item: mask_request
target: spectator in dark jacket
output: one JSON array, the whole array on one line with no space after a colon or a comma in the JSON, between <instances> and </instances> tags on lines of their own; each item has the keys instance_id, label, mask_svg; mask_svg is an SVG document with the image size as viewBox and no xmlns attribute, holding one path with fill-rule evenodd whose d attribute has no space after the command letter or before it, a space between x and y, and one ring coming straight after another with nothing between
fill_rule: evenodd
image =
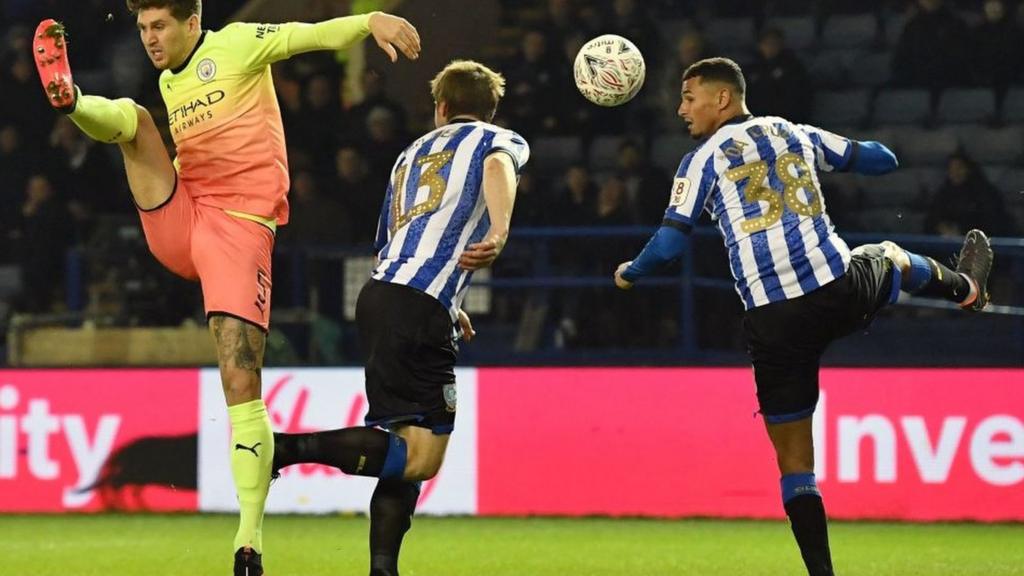
<instances>
[{"instance_id":1,"label":"spectator in dark jacket","mask_svg":"<svg viewBox=\"0 0 1024 576\"><path fill-rule=\"evenodd\" d=\"M975 49L972 65L975 73L975 85L995 88L999 94L1003 94L1007 88L1020 74L1024 57L1024 31L1010 15L1003 0L986 0L984 4L984 20L971 32L971 44Z\"/></svg>"},{"instance_id":2,"label":"spectator in dark jacket","mask_svg":"<svg viewBox=\"0 0 1024 576\"><path fill-rule=\"evenodd\" d=\"M21 265L24 289L18 307L22 312L39 313L49 312L53 307L56 293L63 285L66 252L71 244L71 234L70 219L65 205L58 196L50 180L44 174L35 174L29 178L25 193L25 199L21 207L21 222L16 234L18 250L17 256Z\"/></svg>"},{"instance_id":3,"label":"spectator in dark jacket","mask_svg":"<svg viewBox=\"0 0 1024 576\"><path fill-rule=\"evenodd\" d=\"M940 89L951 85L969 82L966 65L969 60L970 44L967 26L959 16L941 0L918 0L916 12L908 19L895 50L893 58L893 78L897 83L910 86Z\"/></svg>"},{"instance_id":4,"label":"spectator in dark jacket","mask_svg":"<svg viewBox=\"0 0 1024 576\"><path fill-rule=\"evenodd\" d=\"M555 71L558 65L558 55L551 51L544 34L539 31L534 30L527 32L523 38L520 53L516 62L508 67L506 97L503 105L505 114L516 129L529 137L541 133L552 133L558 129L559 120L556 108L551 104L557 101L559 84Z\"/></svg>"},{"instance_id":5,"label":"spectator in dark jacket","mask_svg":"<svg viewBox=\"0 0 1024 576\"><path fill-rule=\"evenodd\" d=\"M793 51L786 46L783 33L779 28L769 27L762 32L758 45L758 55L752 65L746 68L747 94L750 109L754 114L780 116L797 123L802 123L808 120L811 103L812 87L805 67Z\"/></svg>"},{"instance_id":6,"label":"spectator in dark jacket","mask_svg":"<svg viewBox=\"0 0 1024 576\"><path fill-rule=\"evenodd\" d=\"M947 179L932 200L926 219L925 229L928 233L959 238L972 228L979 228L991 236L1009 236L1016 235L1016 228L1011 217L1006 209L1005 203L1000 192L969 157L960 152L950 157L947 167Z\"/></svg>"}]
</instances>

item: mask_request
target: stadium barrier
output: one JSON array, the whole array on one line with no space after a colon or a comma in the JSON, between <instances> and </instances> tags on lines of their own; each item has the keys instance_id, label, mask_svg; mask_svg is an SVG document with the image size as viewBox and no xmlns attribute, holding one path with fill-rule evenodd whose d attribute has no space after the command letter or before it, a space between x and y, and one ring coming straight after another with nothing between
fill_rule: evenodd
<instances>
[{"instance_id":1,"label":"stadium barrier","mask_svg":"<svg viewBox=\"0 0 1024 576\"><path fill-rule=\"evenodd\" d=\"M582 271L563 264L567 247L588 261L626 247L625 259L634 257L655 228L640 226L608 227L522 227L513 229L511 241L502 256L502 266L476 273L464 306L475 315L482 336L472 353L477 364L558 364L571 365L592 363L593 350L561 347L545 340L539 330L528 329L530 318L543 325L535 310L523 308L517 332L498 339L499 347L487 338L492 295L528 292L544 303L550 294L592 290L615 291L611 276L618 259L599 270ZM609 363L698 364L713 362L723 354L735 355L734 346L724 349L701 343L700 309L709 293L726 294L733 311L740 308L732 280L722 270L701 272L699 246L722 246L718 230L712 227L699 225L686 239L679 273L646 278L637 285L637 290L658 299L675 318L678 334L673 334L672 343L650 348L631 348L619 359L613 349L600 350ZM346 320L353 320L356 297L374 263L370 246L295 245L281 244L275 248L275 281L280 275L275 294L275 325L281 326L289 321L309 322L311 309L332 317L340 312ZM999 297L974 324L978 330L1007 332L1007 338L989 339L982 344L971 338L958 344L971 365L1024 364L1024 347L1013 344L1024 341L1024 298L1012 286L1024 285L1024 238L993 238L992 242L997 264L993 273L994 294ZM944 261L960 249L961 239L926 235L846 233L841 235L850 247L890 239L911 250L933 255ZM83 252L68 254L67 310L84 318L88 269ZM953 303L901 295L901 304L922 308L957 309ZM317 286L310 278L322 277L323 270L332 270L339 276L338 285ZM912 339L915 325L896 326L889 342ZM510 356L506 343L514 339L517 353ZM921 349L909 349L917 353L910 362L922 361ZM19 336L12 328L11 341ZM724 266L726 256L723 251L720 256ZM873 358L875 365L886 360Z\"/></svg>"},{"instance_id":2,"label":"stadium barrier","mask_svg":"<svg viewBox=\"0 0 1024 576\"><path fill-rule=\"evenodd\" d=\"M450 451L440 475L424 485L419 513L434 514L781 518L775 463L756 410L749 368L465 368L458 371L459 413ZM0 512L233 510L236 506L226 457L229 429L216 369L183 370L0 370ZM832 517L854 519L1024 521L1024 396L1019 393L1023 369L829 369L821 371L822 395L815 422L819 482ZM275 429L294 432L359 424L366 409L360 369L265 369L264 394ZM271 489L268 512L366 511L374 480L348 476L323 466L289 467Z\"/></svg>"}]
</instances>

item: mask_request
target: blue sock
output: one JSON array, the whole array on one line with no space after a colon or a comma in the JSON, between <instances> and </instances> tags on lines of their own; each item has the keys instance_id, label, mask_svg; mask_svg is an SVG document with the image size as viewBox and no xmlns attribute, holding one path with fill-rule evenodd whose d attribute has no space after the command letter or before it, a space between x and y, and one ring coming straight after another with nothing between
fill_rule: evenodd
<instances>
[{"instance_id":1,"label":"blue sock","mask_svg":"<svg viewBox=\"0 0 1024 576\"><path fill-rule=\"evenodd\" d=\"M909 272L903 280L903 290L913 294L924 288L932 278L933 274L933 270L928 258L909 252L905 252L909 257L911 263L911 267Z\"/></svg>"},{"instance_id":2,"label":"blue sock","mask_svg":"<svg viewBox=\"0 0 1024 576\"><path fill-rule=\"evenodd\" d=\"M814 473L799 473L797 474L789 474L782 476L781 480L782 496L783 504L798 496L809 494L820 497L820 493L817 487Z\"/></svg>"},{"instance_id":3,"label":"blue sock","mask_svg":"<svg viewBox=\"0 0 1024 576\"><path fill-rule=\"evenodd\" d=\"M388 449L379 478L383 479L394 478L402 478L406 466L407 458L407 443L403 438L393 433L388 433L389 438Z\"/></svg>"}]
</instances>

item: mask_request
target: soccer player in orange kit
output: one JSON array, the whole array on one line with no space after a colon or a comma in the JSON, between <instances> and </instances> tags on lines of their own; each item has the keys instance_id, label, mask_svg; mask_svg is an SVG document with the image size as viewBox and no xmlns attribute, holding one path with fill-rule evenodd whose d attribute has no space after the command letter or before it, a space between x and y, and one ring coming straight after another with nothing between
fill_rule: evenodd
<instances>
[{"instance_id":1,"label":"soccer player in orange kit","mask_svg":"<svg viewBox=\"0 0 1024 576\"><path fill-rule=\"evenodd\" d=\"M314 23L261 24L233 23L216 32L201 29L201 0L127 0L127 8L136 16L140 38L153 65L162 71L159 82L178 156L172 163L149 112L128 98L114 100L82 94L73 83L63 26L52 19L39 23L32 49L48 100L94 140L120 145L129 183L151 253L174 274L201 282L208 324L214 340L232 431L230 460L240 508L240 525L234 541L236 576L262 575L262 517L269 484L274 445L270 421L261 394L261 370L270 313L271 259L276 227L287 223L289 178L282 122L269 64L307 51L343 49L371 35L394 62L400 50L409 59L417 59L421 45L416 29L405 19L379 12Z\"/></svg>"}]
</instances>

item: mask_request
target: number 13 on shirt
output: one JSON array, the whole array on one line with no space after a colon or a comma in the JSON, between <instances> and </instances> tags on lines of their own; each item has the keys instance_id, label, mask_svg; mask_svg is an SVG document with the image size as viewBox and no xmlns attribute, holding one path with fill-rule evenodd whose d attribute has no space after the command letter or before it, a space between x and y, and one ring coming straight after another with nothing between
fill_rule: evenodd
<instances>
[{"instance_id":1,"label":"number 13 on shirt","mask_svg":"<svg viewBox=\"0 0 1024 576\"><path fill-rule=\"evenodd\" d=\"M415 187L428 186L428 197L423 201L403 210L402 201L405 194L405 188L408 165L404 165L398 168L395 174L394 189L391 206L392 214L392 234L418 216L437 210L443 198L447 185L446 179L440 175L440 171L451 162L454 156L454 151L445 150L440 152L428 154L415 160L414 164L422 169Z\"/></svg>"}]
</instances>

